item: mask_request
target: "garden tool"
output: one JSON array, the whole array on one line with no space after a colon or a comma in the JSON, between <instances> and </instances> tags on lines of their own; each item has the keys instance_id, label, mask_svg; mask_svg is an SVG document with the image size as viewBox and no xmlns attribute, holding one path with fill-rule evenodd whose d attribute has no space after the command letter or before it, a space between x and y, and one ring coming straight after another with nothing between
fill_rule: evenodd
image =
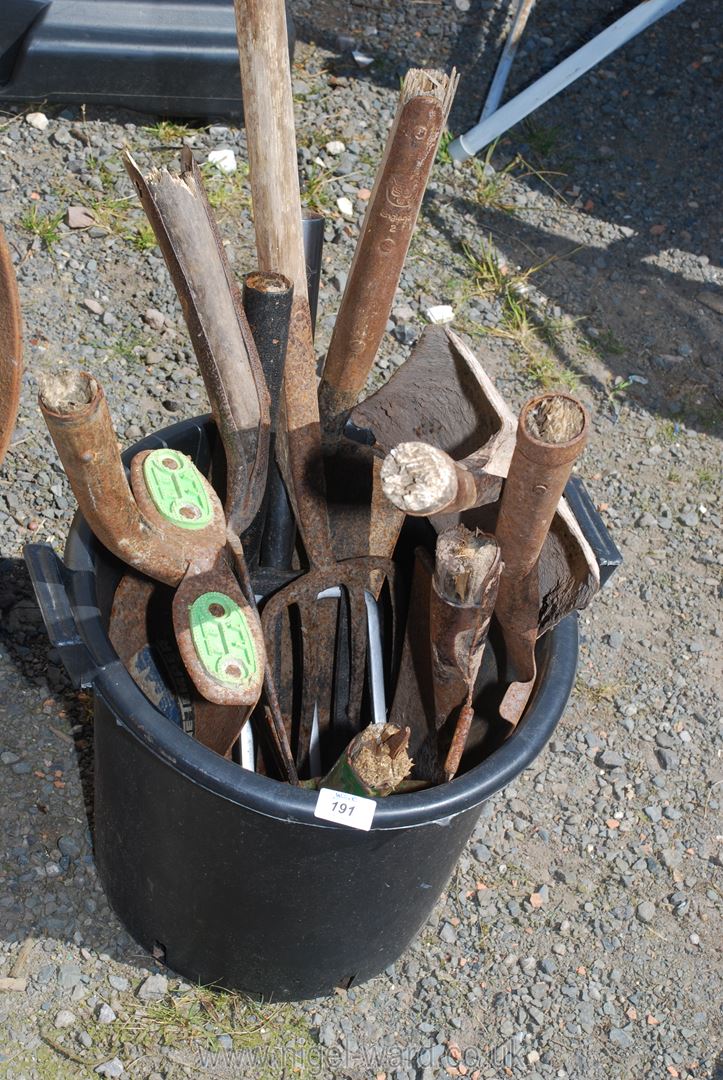
<instances>
[{"instance_id":1,"label":"garden tool","mask_svg":"<svg viewBox=\"0 0 723 1080\"><path fill-rule=\"evenodd\" d=\"M417 517L432 513L431 522L438 532L460 521L469 528L494 534L499 495L509 468L515 444L516 418L470 349L448 328L428 327L407 362L398 369L385 386L353 409L345 428L347 434L372 446L375 452L387 454L384 483L395 503L398 523L406 513ZM601 585L597 560L565 498L560 499L540 555L541 632L548 630L573 610L584 608ZM444 465L451 458L453 478L466 469L472 476L459 482L451 497L472 492L472 509L434 513L443 484L437 484L438 461ZM410 454L396 455L392 452L397 443L421 442L447 455L429 454L426 448L416 447Z\"/></svg>"},{"instance_id":2,"label":"garden tool","mask_svg":"<svg viewBox=\"0 0 723 1080\"><path fill-rule=\"evenodd\" d=\"M109 637L120 659L146 697L170 720L204 745L228 757L239 734L239 706L212 704L197 691L182 661L173 631L173 605L174 591L171 587L132 572L124 575L115 591L109 624ZM245 724L242 733L250 726Z\"/></svg>"},{"instance_id":3,"label":"garden tool","mask_svg":"<svg viewBox=\"0 0 723 1080\"><path fill-rule=\"evenodd\" d=\"M570 395L558 393L539 396L527 402L520 412L515 449L504 486L496 527L496 534L503 562L495 613L504 637L507 681L511 682L500 707L500 714L513 728L519 721L534 686L536 676L535 645L539 633L541 600L539 563L545 539L574 463L585 446L589 423L587 413L581 404Z\"/></svg>"},{"instance_id":4,"label":"garden tool","mask_svg":"<svg viewBox=\"0 0 723 1080\"><path fill-rule=\"evenodd\" d=\"M398 533L397 519L380 495L378 465L369 454L340 438L345 418L355 404L366 383L382 341L427 184L457 86L458 77L433 70L411 69L404 79L394 122L387 138L384 155L376 177L331 338L318 394L325 437L325 471L334 546L339 559L368 554L391 557Z\"/></svg>"},{"instance_id":5,"label":"garden tool","mask_svg":"<svg viewBox=\"0 0 723 1080\"><path fill-rule=\"evenodd\" d=\"M183 149L180 175L173 175L166 169L153 169L145 178L128 152L124 153L124 163L155 234L178 295L212 409L213 417L223 441L227 466L225 510L228 527L241 536L259 511L266 485L270 430L269 395L252 335L244 311L238 286L230 269L204 189L200 172L188 147Z\"/></svg>"},{"instance_id":6,"label":"garden tool","mask_svg":"<svg viewBox=\"0 0 723 1080\"><path fill-rule=\"evenodd\" d=\"M275 440L274 436L274 452L270 461L265 501L267 506L264 533L262 538L259 561L262 566L288 570L292 565L295 547L296 525L287 493L275 456ZM321 270L325 220L321 214L302 208L302 234L312 333L312 339L315 330ZM279 386L279 402L281 390Z\"/></svg>"},{"instance_id":7,"label":"garden tool","mask_svg":"<svg viewBox=\"0 0 723 1080\"><path fill-rule=\"evenodd\" d=\"M181 304L225 453L227 539L244 593L246 605L255 611L255 599L246 568L243 548L235 542L251 525L259 513L266 487L271 429L270 398L254 339L247 321L238 287L230 270L202 182L201 175L189 150L182 152L180 175L172 176L166 169L155 170L144 177L128 153L124 160L163 253ZM290 757L271 673L266 667L263 674L267 714L277 755L288 778L295 782L296 776ZM280 275L256 280L261 290L281 298L273 331L283 333L276 345L275 362L283 371L284 343L289 307L291 284ZM184 588L178 601L180 611L191 593ZM178 642L191 648L186 634ZM251 541L259 543L258 532ZM270 347L272 335L264 342Z\"/></svg>"},{"instance_id":8,"label":"garden tool","mask_svg":"<svg viewBox=\"0 0 723 1080\"><path fill-rule=\"evenodd\" d=\"M406 778L412 767L412 761L407 752L410 734L409 728L400 728L392 724L379 724L373 723L355 735L331 769L323 778L305 782L303 786L319 789L330 788L337 791L369 798L385 797L393 793Z\"/></svg>"},{"instance_id":9,"label":"garden tool","mask_svg":"<svg viewBox=\"0 0 723 1080\"><path fill-rule=\"evenodd\" d=\"M243 544L248 564L254 567L259 561L262 541L267 524L272 531L277 525L277 519L269 514L270 506L277 508L273 493L275 483L282 483L275 459L276 435L293 294L293 287L288 279L277 273L255 271L244 276L242 297L244 309L257 349L270 397L270 436L267 478L264 498L257 514L244 533ZM288 518L290 523L292 542L295 528L289 507ZM285 490L282 490L284 508L288 507Z\"/></svg>"},{"instance_id":10,"label":"garden tool","mask_svg":"<svg viewBox=\"0 0 723 1080\"><path fill-rule=\"evenodd\" d=\"M469 531L462 524L441 532L437 538L435 567L430 594L430 634L436 731L451 736L442 771L443 780L450 781L458 770L473 717L472 699L485 645L488 629L496 599L502 565L499 546L494 537Z\"/></svg>"},{"instance_id":11,"label":"garden tool","mask_svg":"<svg viewBox=\"0 0 723 1080\"><path fill-rule=\"evenodd\" d=\"M17 285L9 249L3 231L0 226L0 465L4 458L12 436L18 410L22 376L22 326Z\"/></svg>"},{"instance_id":12,"label":"garden tool","mask_svg":"<svg viewBox=\"0 0 723 1080\"><path fill-rule=\"evenodd\" d=\"M262 619L270 656L277 671L284 622L298 615L303 670L297 763L306 762L315 709L322 736L329 723L333 680L329 660L333 655L338 612L316 598L328 588L341 587L348 599L351 648L350 711L353 715L361 699L366 651L365 590L374 574L374 587L394 571L390 559L335 562L325 494L316 380L316 366L306 280L291 84L283 0L272 0L262 5L250 0L236 0L235 7L259 269L281 272L293 282L294 292L277 445L277 458L311 569L265 602Z\"/></svg>"},{"instance_id":13,"label":"garden tool","mask_svg":"<svg viewBox=\"0 0 723 1080\"><path fill-rule=\"evenodd\" d=\"M354 405L374 364L379 346L385 333L395 294L441 137L444 131L458 81L455 71L449 77L440 71L412 69L405 76L394 122L387 139L384 155L376 177L330 342L319 390L320 409L325 432L338 434L336 426Z\"/></svg>"},{"instance_id":14,"label":"garden tool","mask_svg":"<svg viewBox=\"0 0 723 1080\"><path fill-rule=\"evenodd\" d=\"M217 704L237 707L236 736L260 693L265 662L263 640L257 613L240 590L225 553L227 535L223 509L213 489L186 456L174 450L160 449L137 454L131 463L132 495L127 483L105 397L97 381L85 373L70 373L45 380L40 397L41 409L83 515L99 541L131 567L176 588L172 606L176 640L187 671L200 694Z\"/></svg>"}]
</instances>

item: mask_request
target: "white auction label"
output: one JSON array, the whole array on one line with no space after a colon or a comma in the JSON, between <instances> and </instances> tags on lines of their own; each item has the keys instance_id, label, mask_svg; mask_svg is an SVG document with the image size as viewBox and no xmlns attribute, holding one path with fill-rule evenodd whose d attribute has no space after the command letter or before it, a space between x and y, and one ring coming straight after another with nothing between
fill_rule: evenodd
<instances>
[{"instance_id":1,"label":"white auction label","mask_svg":"<svg viewBox=\"0 0 723 1080\"><path fill-rule=\"evenodd\" d=\"M321 819L342 824L349 827L366 831L370 830L376 808L376 801L369 798L337 791L327 788L321 788L313 816Z\"/></svg>"}]
</instances>

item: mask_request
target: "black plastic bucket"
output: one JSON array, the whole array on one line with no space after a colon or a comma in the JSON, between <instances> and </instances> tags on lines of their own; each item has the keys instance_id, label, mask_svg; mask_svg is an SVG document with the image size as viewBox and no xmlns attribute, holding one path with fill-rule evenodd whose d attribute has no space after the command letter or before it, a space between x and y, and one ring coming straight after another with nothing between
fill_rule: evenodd
<instances>
[{"instance_id":1,"label":"black plastic bucket","mask_svg":"<svg viewBox=\"0 0 723 1080\"><path fill-rule=\"evenodd\" d=\"M59 650L75 684L93 688L95 704L95 853L98 870L110 903L135 939L186 978L289 1001L323 995L373 977L400 956L431 912L478 820L482 803L514 779L539 755L562 715L575 677L578 648L577 617L571 615L541 640L538 650L538 683L525 715L515 732L491 756L447 785L379 800L370 831L364 832L321 821L313 815L318 795L241 769L188 737L149 703L120 663L106 634L110 604L123 567L93 539L83 520L76 517L67 542L64 566L46 545L30 545L25 554L52 643ZM192 456L203 470L209 467L214 440L212 424L203 420L183 422L141 442L127 454L167 444Z\"/></svg>"}]
</instances>

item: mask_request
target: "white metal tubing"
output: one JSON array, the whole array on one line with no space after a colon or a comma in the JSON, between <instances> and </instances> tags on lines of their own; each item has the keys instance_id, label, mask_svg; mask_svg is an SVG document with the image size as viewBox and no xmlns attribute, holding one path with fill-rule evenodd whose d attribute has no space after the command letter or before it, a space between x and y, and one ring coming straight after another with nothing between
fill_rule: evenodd
<instances>
[{"instance_id":1,"label":"white metal tubing","mask_svg":"<svg viewBox=\"0 0 723 1080\"><path fill-rule=\"evenodd\" d=\"M465 161L497 138L617 49L665 15L681 5L686 0L646 0L623 16L526 89L512 99L490 116L451 143L448 149L453 160Z\"/></svg>"},{"instance_id":2,"label":"white metal tubing","mask_svg":"<svg viewBox=\"0 0 723 1080\"><path fill-rule=\"evenodd\" d=\"M518 0L518 5L510 31L501 54L498 66L494 76L485 102L479 118L479 123L495 112L499 104L523 33L535 0Z\"/></svg>"}]
</instances>

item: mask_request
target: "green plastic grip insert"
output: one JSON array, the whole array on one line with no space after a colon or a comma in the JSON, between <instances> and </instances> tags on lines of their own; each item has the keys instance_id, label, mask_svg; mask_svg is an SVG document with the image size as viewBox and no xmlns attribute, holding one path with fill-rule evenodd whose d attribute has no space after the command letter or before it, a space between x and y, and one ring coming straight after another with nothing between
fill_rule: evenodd
<instances>
[{"instance_id":1,"label":"green plastic grip insert","mask_svg":"<svg viewBox=\"0 0 723 1080\"><path fill-rule=\"evenodd\" d=\"M207 592L196 598L190 607L189 620L195 650L202 665L210 676L229 686L238 686L250 682L257 673L258 664L254 640L250 632L247 617L238 604L225 594L218 592Z\"/></svg>"},{"instance_id":2,"label":"green plastic grip insert","mask_svg":"<svg viewBox=\"0 0 723 1080\"><path fill-rule=\"evenodd\" d=\"M154 506L165 519L174 525L189 530L201 530L213 522L213 510L200 473L188 457L178 451L166 449L158 449L150 452L143 461L143 475L146 487Z\"/></svg>"}]
</instances>

